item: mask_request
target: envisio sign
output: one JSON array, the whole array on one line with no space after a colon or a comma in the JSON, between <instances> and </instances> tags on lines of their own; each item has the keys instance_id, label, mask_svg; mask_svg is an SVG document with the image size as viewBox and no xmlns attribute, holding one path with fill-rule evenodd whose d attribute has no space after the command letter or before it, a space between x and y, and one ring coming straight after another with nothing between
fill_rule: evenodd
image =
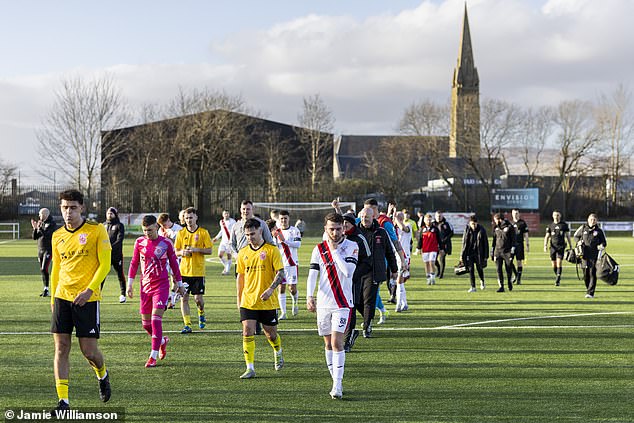
<instances>
[{"instance_id":1,"label":"envisio sign","mask_svg":"<svg viewBox=\"0 0 634 423\"><path fill-rule=\"evenodd\" d=\"M539 188L528 188L526 189L494 189L491 207L493 209L508 209L515 208L529 210L535 210L539 208Z\"/></svg>"}]
</instances>

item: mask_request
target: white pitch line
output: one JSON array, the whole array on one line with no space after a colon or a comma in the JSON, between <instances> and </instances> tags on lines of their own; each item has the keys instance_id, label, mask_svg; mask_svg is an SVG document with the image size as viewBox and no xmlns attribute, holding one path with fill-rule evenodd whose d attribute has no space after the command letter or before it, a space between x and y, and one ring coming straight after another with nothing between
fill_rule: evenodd
<instances>
[{"instance_id":1,"label":"white pitch line","mask_svg":"<svg viewBox=\"0 0 634 423\"><path fill-rule=\"evenodd\" d=\"M630 314L633 312L601 312L597 313L586 313L566 315L537 316L530 317L516 318L493 320L460 324L454 325L442 326L438 329L447 329L470 326L478 325L482 325L492 323L497 323L513 321L548 319L565 318L587 316L603 315L626 314Z\"/></svg>"}]
</instances>

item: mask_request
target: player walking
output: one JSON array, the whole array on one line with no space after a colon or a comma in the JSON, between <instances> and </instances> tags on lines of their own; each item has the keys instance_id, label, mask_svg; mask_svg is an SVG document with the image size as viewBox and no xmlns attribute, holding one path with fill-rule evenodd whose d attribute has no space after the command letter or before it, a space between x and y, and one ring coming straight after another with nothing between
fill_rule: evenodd
<instances>
[{"instance_id":1,"label":"player walking","mask_svg":"<svg viewBox=\"0 0 634 423\"><path fill-rule=\"evenodd\" d=\"M282 259L278 249L273 245L265 242L262 234L263 228L260 220L253 218L245 219L243 228L248 244L238 252L236 263L236 272L237 303L243 328L243 350L247 369L239 378L244 379L250 379L256 376L254 367L256 322L260 323L274 352L275 370L280 370L284 364L282 353L281 338L277 333L277 310L279 305L277 296L273 295L276 289L282 282L284 277Z\"/></svg>"},{"instance_id":2,"label":"player walking","mask_svg":"<svg viewBox=\"0 0 634 423\"><path fill-rule=\"evenodd\" d=\"M155 367L157 358L164 359L166 355L166 348L170 338L163 336L162 319L167 304L170 291L169 283L168 262L174 276L174 287L180 294L184 294L184 289L175 251L171 241L164 237L158 235L158 226L156 218L151 215L145 215L142 221L142 229L145 236L137 238L134 245L133 256L129 267L127 292L128 298L133 298L133 286L139 265L141 265L140 290L140 311L143 327L151 337L151 351L150 356L144 367Z\"/></svg>"},{"instance_id":3,"label":"player walking","mask_svg":"<svg viewBox=\"0 0 634 423\"><path fill-rule=\"evenodd\" d=\"M289 212L285 210L279 211L278 223L279 227L272 234L281 253L284 266L284 273L285 277L284 281L280 286L280 290L278 295L281 313L278 320L286 320L286 287L289 286L292 300L292 316L298 315L298 292L297 288L298 268L298 250L301 245L301 235L299 231L296 227L290 225L290 219Z\"/></svg>"},{"instance_id":4,"label":"player walking","mask_svg":"<svg viewBox=\"0 0 634 423\"><path fill-rule=\"evenodd\" d=\"M223 265L222 275L229 275L232 262L232 249L230 241L232 229L236 222L230 215L229 210L223 210L222 214L222 218L219 222L220 228L218 234L214 237L213 241L221 239L220 245L218 248L218 256Z\"/></svg>"},{"instance_id":5,"label":"player walking","mask_svg":"<svg viewBox=\"0 0 634 423\"><path fill-rule=\"evenodd\" d=\"M345 362L344 335L354 308L352 289L352 277L356 267L358 255L358 245L354 242L347 240L344 235L342 214L331 213L326 216L324 229L326 236L326 240L316 246L312 252L307 283L307 309L312 312L317 312L317 320L318 334L324 337L326 362L332 378L333 383L330 393L331 398L336 399L342 398L343 391L342 384ZM319 278L317 301L315 301L314 292Z\"/></svg>"}]
</instances>

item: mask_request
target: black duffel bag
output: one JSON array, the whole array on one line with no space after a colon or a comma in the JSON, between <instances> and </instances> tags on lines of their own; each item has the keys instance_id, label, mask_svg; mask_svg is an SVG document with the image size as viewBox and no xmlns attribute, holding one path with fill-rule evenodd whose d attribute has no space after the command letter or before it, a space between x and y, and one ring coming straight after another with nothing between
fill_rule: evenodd
<instances>
[{"instance_id":1,"label":"black duffel bag","mask_svg":"<svg viewBox=\"0 0 634 423\"><path fill-rule=\"evenodd\" d=\"M606 283L610 285L615 285L618 283L619 271L619 265L610 255L603 251L600 256L596 264L597 277Z\"/></svg>"}]
</instances>

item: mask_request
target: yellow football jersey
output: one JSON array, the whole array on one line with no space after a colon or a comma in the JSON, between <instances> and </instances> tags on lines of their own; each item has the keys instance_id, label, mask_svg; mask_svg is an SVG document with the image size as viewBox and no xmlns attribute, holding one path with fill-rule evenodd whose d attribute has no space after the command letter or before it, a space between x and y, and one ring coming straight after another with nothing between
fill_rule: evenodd
<instances>
[{"instance_id":1,"label":"yellow football jersey","mask_svg":"<svg viewBox=\"0 0 634 423\"><path fill-rule=\"evenodd\" d=\"M190 232L185 226L182 230L178 231L175 242L175 249L186 249L187 247L196 248L212 248L212 243L211 238L207 230L199 226L194 232ZM197 277L205 277L205 263L204 254L200 253L193 253L192 256L187 257L183 256L180 263L180 269L182 276Z\"/></svg>"},{"instance_id":2,"label":"yellow football jersey","mask_svg":"<svg viewBox=\"0 0 634 423\"><path fill-rule=\"evenodd\" d=\"M265 243L255 251L249 244L240 250L236 261L238 274L244 274L244 285L241 298L241 307L254 310L273 310L279 308L278 296L275 292L268 300L264 301L259 296L271 285L278 270L284 269L281 255L278 248L270 244Z\"/></svg>"},{"instance_id":3,"label":"yellow football jersey","mask_svg":"<svg viewBox=\"0 0 634 423\"><path fill-rule=\"evenodd\" d=\"M77 295L88 287L99 267L98 253L104 249L111 250L109 237L104 226L93 221L86 221L78 228L72 231L63 226L53 233L52 240L52 261L59 263L59 276L55 291L51 296L69 301L73 301ZM101 297L101 291L99 286L94 291L89 301L99 301Z\"/></svg>"}]
</instances>

